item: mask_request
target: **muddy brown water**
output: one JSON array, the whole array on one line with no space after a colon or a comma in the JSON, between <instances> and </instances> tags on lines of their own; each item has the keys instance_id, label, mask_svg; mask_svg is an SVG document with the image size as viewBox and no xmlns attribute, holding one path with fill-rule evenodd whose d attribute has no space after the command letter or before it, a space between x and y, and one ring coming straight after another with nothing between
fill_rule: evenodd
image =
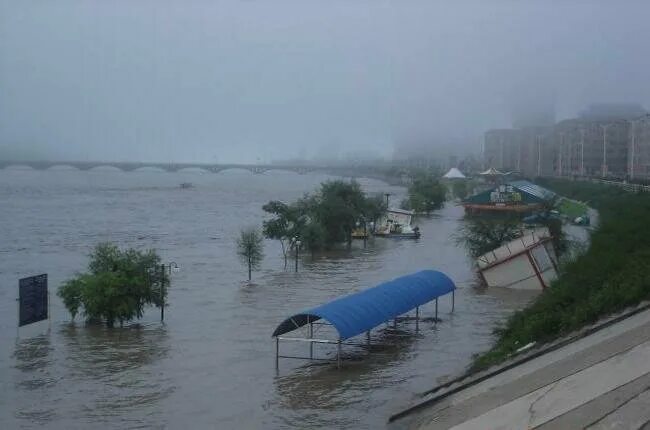
<instances>
[{"instance_id":1,"label":"muddy brown water","mask_svg":"<svg viewBox=\"0 0 650 430\"><path fill-rule=\"evenodd\" d=\"M473 354L489 347L493 326L532 296L512 291L486 291L474 287L470 260L451 238L462 217L462 208L449 204L430 218L417 220L423 236L419 241L378 239L354 243L352 250L299 259L299 273L294 273L292 260L285 271L279 243L265 242L265 260L252 285L245 285L246 271L235 255L235 238L242 227L260 224L264 217L261 206L270 199L290 201L315 188L328 177L276 171L257 176L240 170L215 174L190 171L171 173L146 170L127 173L103 168L91 171L8 169L0 172L0 428L45 428L58 429L93 428L243 428L247 429L322 428L365 429L385 427L388 416L407 406L444 377L464 370ZM357 347L344 347L344 369L319 362L282 360L276 373L271 332L288 314L426 267L445 271L457 283L456 312L451 315L449 299L440 299L440 323L422 322L418 334L410 324L400 324L396 331L381 328L374 331L371 351ZM128 246L158 249L165 261L178 262L182 271L174 273L164 325L160 325L158 310L150 309L138 325L112 329L73 323L54 292L58 284L84 269L89 251L96 243L109 240ZM51 321L16 330L18 278L48 272L51 295ZM359 179L368 192L390 192L394 203L402 198L405 190L376 181ZM315 347L317 357L332 358L336 349L326 346ZM306 354L306 345L290 346L285 351ZM432 304L422 309L422 316L433 316ZM180 189L182 182L193 182L194 188Z\"/></svg>"}]
</instances>

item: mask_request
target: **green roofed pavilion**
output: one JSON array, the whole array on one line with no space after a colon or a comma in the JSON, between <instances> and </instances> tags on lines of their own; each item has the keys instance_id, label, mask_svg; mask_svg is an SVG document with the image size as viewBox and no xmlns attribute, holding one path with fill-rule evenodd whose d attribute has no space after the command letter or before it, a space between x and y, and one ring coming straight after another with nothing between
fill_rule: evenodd
<instances>
[{"instance_id":1,"label":"green roofed pavilion","mask_svg":"<svg viewBox=\"0 0 650 430\"><path fill-rule=\"evenodd\" d=\"M462 202L467 212L473 213L489 211L500 212L530 213L551 206L557 197L555 193L547 189L526 180L519 180L505 183L492 188L469 197Z\"/></svg>"}]
</instances>

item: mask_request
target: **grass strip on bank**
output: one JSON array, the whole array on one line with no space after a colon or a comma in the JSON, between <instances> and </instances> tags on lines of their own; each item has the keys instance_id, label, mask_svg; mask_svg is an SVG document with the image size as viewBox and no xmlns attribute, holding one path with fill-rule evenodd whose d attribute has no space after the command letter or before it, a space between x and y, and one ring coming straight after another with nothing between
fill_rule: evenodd
<instances>
[{"instance_id":1,"label":"grass strip on bank","mask_svg":"<svg viewBox=\"0 0 650 430\"><path fill-rule=\"evenodd\" d=\"M471 370L477 371L502 362L520 348L532 342L545 343L592 323L605 316L650 298L650 193L627 193L615 187L585 182L576 182L557 180L542 180L540 184L562 195L575 200L586 201L599 212L599 226L592 234L590 247L585 253L563 266L560 277L528 307L513 314L504 325L496 329L497 340L491 350L475 357Z\"/></svg>"},{"instance_id":2,"label":"grass strip on bank","mask_svg":"<svg viewBox=\"0 0 650 430\"><path fill-rule=\"evenodd\" d=\"M588 209L587 205L581 202L567 198L562 198L556 208L561 214L573 220L586 214Z\"/></svg>"}]
</instances>

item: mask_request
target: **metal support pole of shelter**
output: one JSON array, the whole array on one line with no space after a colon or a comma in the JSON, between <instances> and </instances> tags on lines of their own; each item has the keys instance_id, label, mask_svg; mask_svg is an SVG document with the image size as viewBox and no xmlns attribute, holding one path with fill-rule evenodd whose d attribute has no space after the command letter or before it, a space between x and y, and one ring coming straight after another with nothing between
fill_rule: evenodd
<instances>
[{"instance_id":1,"label":"metal support pole of shelter","mask_svg":"<svg viewBox=\"0 0 650 430\"><path fill-rule=\"evenodd\" d=\"M337 347L337 369L340 369L341 365L341 340L339 337Z\"/></svg>"},{"instance_id":2,"label":"metal support pole of shelter","mask_svg":"<svg viewBox=\"0 0 650 430\"><path fill-rule=\"evenodd\" d=\"M452 312L454 312L455 306L455 290L452 290Z\"/></svg>"},{"instance_id":3,"label":"metal support pole of shelter","mask_svg":"<svg viewBox=\"0 0 650 430\"><path fill-rule=\"evenodd\" d=\"M276 343L275 347L276 357L275 363L276 361L276 370L279 369L279 337L276 337Z\"/></svg>"},{"instance_id":4,"label":"metal support pole of shelter","mask_svg":"<svg viewBox=\"0 0 650 430\"><path fill-rule=\"evenodd\" d=\"M370 332L371 331L367 331L366 333L367 345L370 346L371 341Z\"/></svg>"},{"instance_id":5,"label":"metal support pole of shelter","mask_svg":"<svg viewBox=\"0 0 650 430\"><path fill-rule=\"evenodd\" d=\"M313 342L309 342L309 355L310 359L313 359ZM309 338L312 339L313 337L313 325L310 321L309 326Z\"/></svg>"},{"instance_id":6,"label":"metal support pole of shelter","mask_svg":"<svg viewBox=\"0 0 650 430\"><path fill-rule=\"evenodd\" d=\"M438 298L436 298L435 301L435 323L439 322L438 321Z\"/></svg>"},{"instance_id":7,"label":"metal support pole of shelter","mask_svg":"<svg viewBox=\"0 0 650 430\"><path fill-rule=\"evenodd\" d=\"M50 305L51 303L49 290L48 288L47 297L47 308L48 328L48 335L50 334L51 330L51 320Z\"/></svg>"}]
</instances>

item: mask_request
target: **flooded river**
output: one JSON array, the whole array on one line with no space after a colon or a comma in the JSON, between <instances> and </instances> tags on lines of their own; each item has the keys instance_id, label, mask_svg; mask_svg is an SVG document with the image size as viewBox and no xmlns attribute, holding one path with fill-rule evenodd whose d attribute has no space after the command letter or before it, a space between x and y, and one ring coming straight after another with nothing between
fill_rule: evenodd
<instances>
[{"instance_id":1,"label":"flooded river","mask_svg":"<svg viewBox=\"0 0 650 430\"><path fill-rule=\"evenodd\" d=\"M254 285L245 285L246 271L235 255L235 239L241 227L260 225L265 216L260 207L270 199L289 201L315 189L325 176L275 172L258 175L236 170L219 173L138 171L128 173L102 169L85 172L66 170L0 170L0 429L36 428L65 429L88 428L212 428L235 429L327 428L358 429L383 428L389 415L406 406L443 376L463 370L473 355L489 346L493 325L531 296L511 291L487 291L474 288L470 260L451 238L462 215L462 209L450 204L430 218L418 220L423 237L420 241L375 239L366 246L356 241L351 251L300 259L299 273L284 267L280 244L267 240L262 270L253 274ZM416 337L409 326L399 338L376 331L377 341L393 346L379 347L369 356L350 349L345 352L357 359L337 371L335 367L283 359L276 374L271 334L276 326L291 313L426 267L445 271L457 284L456 312L451 315L449 299L440 299L441 323L423 322ZM160 324L157 309L150 309L139 325L121 329L86 327L82 322L70 323L70 317L54 293L60 283L85 268L88 253L96 243L109 240L127 246L157 249L165 262L176 261L182 270L174 274L164 326ZM48 272L51 292L51 321L16 330L18 278ZM396 204L405 190L362 178L362 185L368 192L390 192ZM316 352L324 358L336 351L320 346ZM181 182L193 182L194 188L180 189ZM424 316L432 316L433 306L423 308Z\"/></svg>"}]
</instances>

